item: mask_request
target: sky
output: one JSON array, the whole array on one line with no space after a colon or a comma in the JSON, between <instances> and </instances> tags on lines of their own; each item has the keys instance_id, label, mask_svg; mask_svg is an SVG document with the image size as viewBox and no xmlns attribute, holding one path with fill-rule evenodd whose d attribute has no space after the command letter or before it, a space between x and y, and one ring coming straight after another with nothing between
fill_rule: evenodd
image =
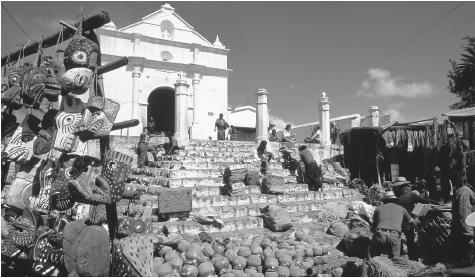
<instances>
[{"instance_id":1,"label":"sky","mask_svg":"<svg viewBox=\"0 0 475 278\"><path fill-rule=\"evenodd\" d=\"M457 101L456 97L449 93L447 73L450 69L449 59L459 60L465 36L475 36L475 2L252 2L170 2L175 11L212 43L218 34L221 41L230 51L228 57L228 68L233 70L229 77L229 105L256 105L256 93L259 88L267 88L271 120L290 122L296 125L318 120L318 102L324 90L331 101L330 117L359 113L366 116L369 106L377 105L383 113L390 113L395 121L409 121L431 118L449 110L448 106ZM24 2L2 1L1 22L1 56L17 49L16 45L41 38L59 30L59 19L72 23L82 9L86 14L91 15L101 10L108 11L117 27L124 27L159 9L164 2L157 1L137 2L98 1ZM8 17L7 8L26 34Z\"/></svg>"}]
</instances>

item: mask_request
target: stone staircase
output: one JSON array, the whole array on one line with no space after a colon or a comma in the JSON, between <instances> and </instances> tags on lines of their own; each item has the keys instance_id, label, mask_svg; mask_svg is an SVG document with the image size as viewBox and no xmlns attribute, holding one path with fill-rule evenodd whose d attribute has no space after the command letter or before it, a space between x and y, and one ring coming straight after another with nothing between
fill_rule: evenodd
<instances>
[{"instance_id":1,"label":"stone staircase","mask_svg":"<svg viewBox=\"0 0 475 278\"><path fill-rule=\"evenodd\" d=\"M269 144L275 158L269 165L270 169L268 175L275 177L280 181L278 185L272 185L272 191L280 194L263 194L259 186L239 186L242 188L236 196L223 196L223 173L225 168L259 170L260 164L256 151L258 145L252 142L228 141L191 141L177 155L158 158L162 160L151 162L149 167L133 170L127 185L138 190L142 193L141 200L133 203L123 200L117 204L119 217L124 217L128 211L135 211L139 216L143 213L158 207L158 201L157 194L168 188L179 188L183 187L192 188L192 211L191 215L203 213L212 207L225 225L220 229L210 225L201 225L191 219L172 215L167 222L158 222L156 218L152 220L153 229L160 229L164 226L172 233L195 235L202 231L212 234L225 234L229 236L245 236L261 234L268 232L260 215L260 209L270 204L279 204L290 212L293 224L309 232L322 232L327 228L328 222L332 219L325 219L324 205L330 202L345 204L352 200L360 199L358 192L352 189L344 188L342 184L324 184L323 190L319 192L309 191L307 185L297 183L297 179L287 169L283 169L279 147L284 146L292 151L293 156L298 157L296 146L276 143ZM314 151L317 146L310 146Z\"/></svg>"}]
</instances>

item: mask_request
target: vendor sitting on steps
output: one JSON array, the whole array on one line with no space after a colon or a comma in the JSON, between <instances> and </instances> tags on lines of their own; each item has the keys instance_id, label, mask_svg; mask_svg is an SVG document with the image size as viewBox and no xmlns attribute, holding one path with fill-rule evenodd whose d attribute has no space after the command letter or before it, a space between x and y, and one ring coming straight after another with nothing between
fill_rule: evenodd
<instances>
[{"instance_id":1,"label":"vendor sitting on steps","mask_svg":"<svg viewBox=\"0 0 475 278\"><path fill-rule=\"evenodd\" d=\"M173 132L168 132L167 136L169 140L169 142L164 144L165 151L165 155L174 155L178 154L178 151L184 149L180 147L179 148L178 142L175 137L174 138Z\"/></svg>"},{"instance_id":2,"label":"vendor sitting on steps","mask_svg":"<svg viewBox=\"0 0 475 278\"><path fill-rule=\"evenodd\" d=\"M258 156L261 160L261 173L266 175L269 169L268 164L270 161L270 160L274 158L273 154L271 152L267 151L267 142L266 140L262 140L258 148L257 147L257 152Z\"/></svg>"}]
</instances>

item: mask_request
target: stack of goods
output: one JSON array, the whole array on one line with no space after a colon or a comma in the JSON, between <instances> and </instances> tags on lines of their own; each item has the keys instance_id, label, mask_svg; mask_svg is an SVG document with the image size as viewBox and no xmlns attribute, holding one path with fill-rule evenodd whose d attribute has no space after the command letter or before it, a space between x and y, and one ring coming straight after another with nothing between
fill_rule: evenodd
<instances>
[{"instance_id":1,"label":"stack of goods","mask_svg":"<svg viewBox=\"0 0 475 278\"><path fill-rule=\"evenodd\" d=\"M426 266L420 262L414 261L409 260L402 257L396 257L392 259L388 259L387 257L378 256L371 258L368 269L368 273L367 273L369 277L405 277L414 275L422 271Z\"/></svg>"},{"instance_id":2,"label":"stack of goods","mask_svg":"<svg viewBox=\"0 0 475 278\"><path fill-rule=\"evenodd\" d=\"M260 176L259 171L252 170L244 168L231 170L229 167L226 167L223 174L224 190L225 195L239 194L241 192L245 190L245 186L258 185L260 184Z\"/></svg>"},{"instance_id":3,"label":"stack of goods","mask_svg":"<svg viewBox=\"0 0 475 278\"><path fill-rule=\"evenodd\" d=\"M291 219L289 214L287 210L277 205L270 205L265 208L261 211L263 212L264 226L274 232L281 232L286 231L292 228Z\"/></svg>"},{"instance_id":4,"label":"stack of goods","mask_svg":"<svg viewBox=\"0 0 475 278\"><path fill-rule=\"evenodd\" d=\"M426 263L431 264L437 261L441 261L447 258L450 248L449 238L451 225L450 225L452 217L450 212L436 209L433 209L428 211L426 215L421 217L421 223L418 227L417 231L419 239L418 240L422 254L422 257Z\"/></svg>"},{"instance_id":5,"label":"stack of goods","mask_svg":"<svg viewBox=\"0 0 475 278\"><path fill-rule=\"evenodd\" d=\"M114 270L114 276L125 276L129 275L162 277L166 276L205 277L211 276L228 277L279 277L328 276L340 277L345 276L360 276L363 263L360 259L347 257L335 250L330 250L328 245L317 238L308 236L299 229L290 233L265 235L233 240L229 238L221 238L217 239L204 235L197 239L186 238L176 239L172 242L165 242L159 239L144 235L116 240L115 244L113 263L118 266ZM152 246L157 246L156 250Z\"/></svg>"},{"instance_id":6,"label":"stack of goods","mask_svg":"<svg viewBox=\"0 0 475 278\"><path fill-rule=\"evenodd\" d=\"M350 174L348 169L342 168L339 162L333 162L327 159L322 161L320 166L321 168L323 186L325 190L325 184L331 187L342 187L350 183Z\"/></svg>"}]
</instances>

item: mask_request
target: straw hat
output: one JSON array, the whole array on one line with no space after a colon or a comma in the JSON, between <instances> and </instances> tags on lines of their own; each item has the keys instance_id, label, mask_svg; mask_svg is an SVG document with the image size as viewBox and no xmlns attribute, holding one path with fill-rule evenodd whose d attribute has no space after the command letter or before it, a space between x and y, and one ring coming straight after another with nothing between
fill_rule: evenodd
<instances>
[{"instance_id":1,"label":"straw hat","mask_svg":"<svg viewBox=\"0 0 475 278\"><path fill-rule=\"evenodd\" d=\"M388 191L384 193L383 198L384 199L395 199L397 198L394 193L393 191Z\"/></svg>"},{"instance_id":2,"label":"straw hat","mask_svg":"<svg viewBox=\"0 0 475 278\"><path fill-rule=\"evenodd\" d=\"M475 212L472 213L466 217L465 222L468 226L473 227L475 227Z\"/></svg>"},{"instance_id":3,"label":"straw hat","mask_svg":"<svg viewBox=\"0 0 475 278\"><path fill-rule=\"evenodd\" d=\"M401 176L402 177L397 177L395 182L392 185L392 187L396 187L407 184L409 183L406 178Z\"/></svg>"}]
</instances>

